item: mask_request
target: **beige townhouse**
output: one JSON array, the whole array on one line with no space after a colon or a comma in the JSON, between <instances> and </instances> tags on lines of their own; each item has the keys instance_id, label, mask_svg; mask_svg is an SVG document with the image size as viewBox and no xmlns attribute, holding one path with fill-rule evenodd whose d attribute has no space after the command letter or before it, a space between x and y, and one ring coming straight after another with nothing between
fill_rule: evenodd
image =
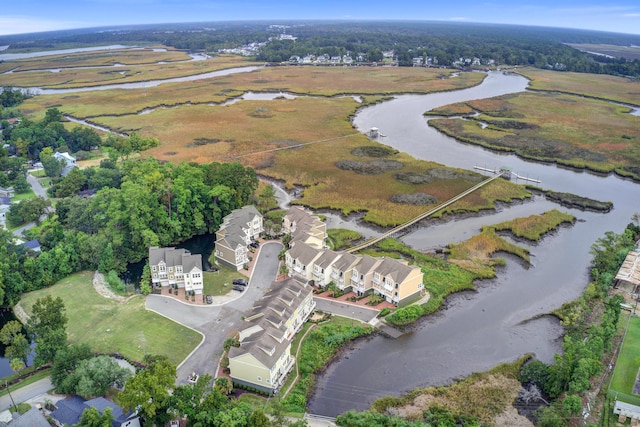
<instances>
[{"instance_id":1,"label":"beige townhouse","mask_svg":"<svg viewBox=\"0 0 640 427\"><path fill-rule=\"evenodd\" d=\"M291 340L311 314L315 306L311 287L290 278L281 282L273 282L270 288L261 299L255 302L251 310L245 314L244 319L246 323L239 331L240 347L231 347L229 354L229 367L233 382L241 385L253 387L265 393L271 394L277 391L294 365L295 359L291 354Z\"/></svg>"},{"instance_id":2,"label":"beige townhouse","mask_svg":"<svg viewBox=\"0 0 640 427\"><path fill-rule=\"evenodd\" d=\"M312 278L313 266L314 260L321 256L322 251L305 243L299 241L297 242L292 242L290 249L287 250L285 254L285 263L289 271L289 275L298 277L304 281L308 281Z\"/></svg>"},{"instance_id":3,"label":"beige townhouse","mask_svg":"<svg viewBox=\"0 0 640 427\"><path fill-rule=\"evenodd\" d=\"M410 266L402 261L391 258L385 258L374 268L373 283L373 289L375 293L381 295L389 302L399 305L403 305L416 299L422 292L424 287L423 282L423 274L420 268L416 266Z\"/></svg>"},{"instance_id":4,"label":"beige townhouse","mask_svg":"<svg viewBox=\"0 0 640 427\"><path fill-rule=\"evenodd\" d=\"M352 291L356 292L357 296L361 296L370 293L373 288L373 277L375 269L382 261L381 259L375 258L368 255L358 256L358 262L352 267L351 282Z\"/></svg>"},{"instance_id":5,"label":"beige townhouse","mask_svg":"<svg viewBox=\"0 0 640 427\"><path fill-rule=\"evenodd\" d=\"M321 249L325 247L325 240L327 236L326 231L326 224L316 215L309 210L301 206L291 206L283 217L282 231L286 234L292 235L292 242L302 242L317 249Z\"/></svg>"},{"instance_id":6,"label":"beige townhouse","mask_svg":"<svg viewBox=\"0 0 640 427\"><path fill-rule=\"evenodd\" d=\"M202 294L203 290L203 279L202 258L201 254L193 255L186 249L177 249L174 247L161 248L157 247L149 247L149 265L153 284L157 286L176 286L179 288L184 288L186 292L191 292L195 294Z\"/></svg>"},{"instance_id":7,"label":"beige townhouse","mask_svg":"<svg viewBox=\"0 0 640 427\"><path fill-rule=\"evenodd\" d=\"M264 230L262 216L253 205L249 205L233 211L223 219L223 222L216 234L216 239L214 253L216 261L237 270L242 269L245 264L249 262L249 245L258 238Z\"/></svg>"}]
</instances>

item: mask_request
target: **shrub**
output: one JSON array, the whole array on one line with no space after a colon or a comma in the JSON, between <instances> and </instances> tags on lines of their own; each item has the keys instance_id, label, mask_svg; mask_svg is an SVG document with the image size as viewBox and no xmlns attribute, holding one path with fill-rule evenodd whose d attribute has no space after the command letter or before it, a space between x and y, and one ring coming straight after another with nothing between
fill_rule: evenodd
<instances>
[{"instance_id":1,"label":"shrub","mask_svg":"<svg viewBox=\"0 0 640 427\"><path fill-rule=\"evenodd\" d=\"M125 286L123 282L119 277L116 271L110 270L107 275L106 280L108 285L112 291L122 294L125 293Z\"/></svg>"},{"instance_id":2,"label":"shrub","mask_svg":"<svg viewBox=\"0 0 640 427\"><path fill-rule=\"evenodd\" d=\"M390 307L389 309L388 307L381 310L377 317L381 318L386 316L391 313Z\"/></svg>"},{"instance_id":3,"label":"shrub","mask_svg":"<svg viewBox=\"0 0 640 427\"><path fill-rule=\"evenodd\" d=\"M406 325L411 323L415 321L419 318L424 314L424 310L422 306L418 305L412 305L410 306L401 308L397 310L391 315L387 317L387 321L395 325Z\"/></svg>"}]
</instances>

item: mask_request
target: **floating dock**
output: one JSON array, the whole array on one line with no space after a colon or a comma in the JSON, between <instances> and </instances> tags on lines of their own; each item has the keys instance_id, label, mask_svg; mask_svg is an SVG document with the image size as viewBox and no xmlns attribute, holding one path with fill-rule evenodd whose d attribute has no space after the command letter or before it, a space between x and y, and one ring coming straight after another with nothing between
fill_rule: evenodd
<instances>
[{"instance_id":1,"label":"floating dock","mask_svg":"<svg viewBox=\"0 0 640 427\"><path fill-rule=\"evenodd\" d=\"M486 168L487 167L474 166L474 169L501 175L506 179L510 179L515 176L516 180L523 180L535 183L539 183L542 181L535 179L519 175L511 170L512 169L506 166L503 166L498 170Z\"/></svg>"}]
</instances>

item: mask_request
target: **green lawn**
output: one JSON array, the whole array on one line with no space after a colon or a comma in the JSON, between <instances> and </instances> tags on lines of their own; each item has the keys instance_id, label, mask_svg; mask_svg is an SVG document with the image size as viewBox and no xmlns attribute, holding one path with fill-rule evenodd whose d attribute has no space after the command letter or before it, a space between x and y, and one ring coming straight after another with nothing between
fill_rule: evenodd
<instances>
[{"instance_id":1,"label":"green lawn","mask_svg":"<svg viewBox=\"0 0 640 427\"><path fill-rule=\"evenodd\" d=\"M46 177L44 178L42 178L38 179L38 181L42 187L46 189L46 188L50 187L51 179L52 178Z\"/></svg>"},{"instance_id":2,"label":"green lawn","mask_svg":"<svg viewBox=\"0 0 640 427\"><path fill-rule=\"evenodd\" d=\"M36 169L38 170L33 170L28 173L34 177L41 178L46 176L44 169Z\"/></svg>"},{"instance_id":3,"label":"green lawn","mask_svg":"<svg viewBox=\"0 0 640 427\"><path fill-rule=\"evenodd\" d=\"M615 367L614 373L610 387L611 391L627 394L632 394L636 376L640 367L640 317L632 317L630 321L629 327ZM626 322L627 318L623 315L619 321Z\"/></svg>"},{"instance_id":4,"label":"green lawn","mask_svg":"<svg viewBox=\"0 0 640 427\"><path fill-rule=\"evenodd\" d=\"M11 200L13 203L27 199L34 197L35 197L35 194L31 188L30 187L28 191L24 193L16 194Z\"/></svg>"},{"instance_id":5,"label":"green lawn","mask_svg":"<svg viewBox=\"0 0 640 427\"><path fill-rule=\"evenodd\" d=\"M241 271L237 271L226 267L220 267L217 272L204 272L203 277L204 295L220 296L226 294L231 291L233 279L242 278L248 281L248 278Z\"/></svg>"},{"instance_id":6,"label":"green lawn","mask_svg":"<svg viewBox=\"0 0 640 427\"><path fill-rule=\"evenodd\" d=\"M92 287L93 272L81 272L68 277L49 288L25 294L20 303L28 314L36 299L46 295L59 296L63 299L69 321L67 326L68 338L71 343L87 343L95 352L118 352L131 359L141 361L145 353L152 354L165 354L173 364L179 364L195 347L201 341L201 335L144 308L144 298L140 296L134 297L124 304L101 297Z\"/></svg>"}]
</instances>

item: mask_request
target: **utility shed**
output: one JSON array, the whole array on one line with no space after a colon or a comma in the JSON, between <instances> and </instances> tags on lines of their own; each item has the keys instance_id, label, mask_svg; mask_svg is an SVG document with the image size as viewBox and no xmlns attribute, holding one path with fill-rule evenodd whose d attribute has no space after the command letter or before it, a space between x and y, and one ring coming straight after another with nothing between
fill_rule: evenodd
<instances>
[{"instance_id":1,"label":"utility shed","mask_svg":"<svg viewBox=\"0 0 640 427\"><path fill-rule=\"evenodd\" d=\"M634 426L638 425L638 421L640 418L640 407L635 405L630 404L616 400L613 413L619 416L618 421L624 423L627 418L631 418L631 425Z\"/></svg>"},{"instance_id":2,"label":"utility shed","mask_svg":"<svg viewBox=\"0 0 640 427\"><path fill-rule=\"evenodd\" d=\"M636 293L637 288L640 283L640 252L636 251L630 251L621 266L615 278L615 287L621 287L631 293Z\"/></svg>"}]
</instances>

